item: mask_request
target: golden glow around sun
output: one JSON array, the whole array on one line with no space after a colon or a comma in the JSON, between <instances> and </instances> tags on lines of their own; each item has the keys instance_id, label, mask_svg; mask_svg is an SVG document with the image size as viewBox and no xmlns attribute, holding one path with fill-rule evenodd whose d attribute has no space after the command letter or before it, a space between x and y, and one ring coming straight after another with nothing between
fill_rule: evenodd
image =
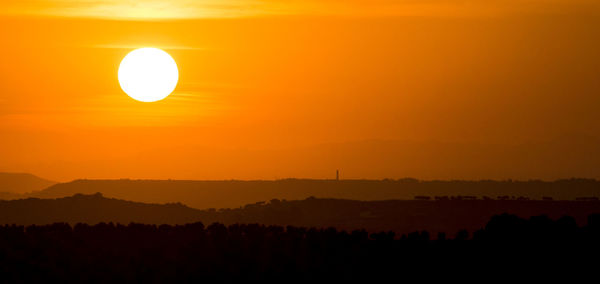
<instances>
[{"instance_id":1,"label":"golden glow around sun","mask_svg":"<svg viewBox=\"0 0 600 284\"><path fill-rule=\"evenodd\" d=\"M177 84L179 76L177 65L173 58L166 52L160 49L154 48L141 48L133 51L125 56L120 65L118 73L118 80L123 91L133 99L144 102L155 102L163 99L173 92Z\"/></svg>"}]
</instances>

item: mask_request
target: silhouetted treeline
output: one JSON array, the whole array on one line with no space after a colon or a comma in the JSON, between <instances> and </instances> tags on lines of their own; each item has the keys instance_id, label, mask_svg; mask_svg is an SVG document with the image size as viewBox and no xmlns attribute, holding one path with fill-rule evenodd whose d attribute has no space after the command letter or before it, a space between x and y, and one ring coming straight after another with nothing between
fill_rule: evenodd
<instances>
[{"instance_id":1,"label":"silhouetted treeline","mask_svg":"<svg viewBox=\"0 0 600 284\"><path fill-rule=\"evenodd\" d=\"M181 202L196 209L217 208L233 208L256 202L274 199L298 200L310 197L360 200L367 201L396 199L409 200L417 196L474 196L480 198L486 196L495 198L499 196L516 197L520 196L540 200L545 196L558 200L574 200L579 197L600 197L600 181L589 179L577 179L559 180L550 182L537 180L519 181L508 180L502 181L485 180L479 181L422 181L405 177L405 179L365 180L325 180L291 179L268 181L195 181L161 180L81 180L53 185L42 191L20 197L55 198L70 196L78 193L91 194L99 192L108 197L147 203L174 203Z\"/></svg>"},{"instance_id":2,"label":"silhouetted treeline","mask_svg":"<svg viewBox=\"0 0 600 284\"><path fill-rule=\"evenodd\" d=\"M446 272L462 275L485 271L498 274L515 273L515 269L532 269L538 265L548 269L559 267L564 270L566 265L581 264L580 269L596 265L600 234L600 215L590 215L586 225L578 227L572 217L563 217L555 221L543 215L524 220L513 215L504 214L493 217L484 228L473 233L462 231L453 239L441 233L432 237L426 230L398 236L392 232L368 233L364 230L344 231L298 227L267 226L255 224L226 226L216 223L206 227L201 223L174 226L133 224L123 225L102 223L95 225L78 224L72 227L65 223L40 226L0 226L0 275L2 282L38 282L51 280L63 282L219 282L269 280L288 282L371 279L391 276L398 280L416 276L424 278L424 273L439 273ZM542 270L538 272L548 274L552 270Z\"/></svg>"}]
</instances>

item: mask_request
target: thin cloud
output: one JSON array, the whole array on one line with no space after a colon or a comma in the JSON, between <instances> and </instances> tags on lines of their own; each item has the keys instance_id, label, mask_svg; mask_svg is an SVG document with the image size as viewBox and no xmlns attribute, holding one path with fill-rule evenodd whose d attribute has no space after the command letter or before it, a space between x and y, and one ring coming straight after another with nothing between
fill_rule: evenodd
<instances>
[{"instance_id":1,"label":"thin cloud","mask_svg":"<svg viewBox=\"0 0 600 284\"><path fill-rule=\"evenodd\" d=\"M96 45L86 46L91 48L110 49L125 49L125 50L142 48L145 47L152 47L159 48L165 50L191 50L195 51L208 50L208 48L202 47L198 47L178 45L160 45L152 44L148 45L138 44L100 44Z\"/></svg>"},{"instance_id":2,"label":"thin cloud","mask_svg":"<svg viewBox=\"0 0 600 284\"><path fill-rule=\"evenodd\" d=\"M194 19L215 18L233 18L275 15L332 15L355 16L411 16L466 17L489 16L519 13L562 13L600 11L600 3L596 0L434 0L287 0L174 0L170 1L156 0L135 1L107 0L4 0L1 14L33 15L117 19L146 20Z\"/></svg>"}]
</instances>

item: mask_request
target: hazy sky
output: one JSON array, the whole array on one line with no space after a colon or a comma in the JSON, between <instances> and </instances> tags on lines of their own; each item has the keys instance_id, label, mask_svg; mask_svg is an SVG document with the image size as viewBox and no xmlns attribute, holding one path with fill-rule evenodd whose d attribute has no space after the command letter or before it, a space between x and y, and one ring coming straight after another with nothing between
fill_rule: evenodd
<instances>
[{"instance_id":1,"label":"hazy sky","mask_svg":"<svg viewBox=\"0 0 600 284\"><path fill-rule=\"evenodd\" d=\"M244 179L296 177L333 177L338 167L346 178L416 177L421 178L558 178L574 176L600 177L600 2L591 0L425 1L357 0L295 1L131 1L3 0L0 16L0 171L29 172L59 181L80 178L145 178ZM181 78L175 93L158 103L139 103L121 92L117 79L118 64L129 51L147 45L167 50L178 63Z\"/></svg>"}]
</instances>

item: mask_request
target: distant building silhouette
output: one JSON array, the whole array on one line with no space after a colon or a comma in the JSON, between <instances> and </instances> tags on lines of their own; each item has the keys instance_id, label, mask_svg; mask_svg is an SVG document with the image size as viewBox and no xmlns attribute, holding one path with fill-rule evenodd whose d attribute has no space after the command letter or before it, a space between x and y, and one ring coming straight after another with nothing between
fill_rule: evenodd
<instances>
[{"instance_id":1,"label":"distant building silhouette","mask_svg":"<svg viewBox=\"0 0 600 284\"><path fill-rule=\"evenodd\" d=\"M336 181L339 181L339 170L336 170Z\"/></svg>"}]
</instances>

